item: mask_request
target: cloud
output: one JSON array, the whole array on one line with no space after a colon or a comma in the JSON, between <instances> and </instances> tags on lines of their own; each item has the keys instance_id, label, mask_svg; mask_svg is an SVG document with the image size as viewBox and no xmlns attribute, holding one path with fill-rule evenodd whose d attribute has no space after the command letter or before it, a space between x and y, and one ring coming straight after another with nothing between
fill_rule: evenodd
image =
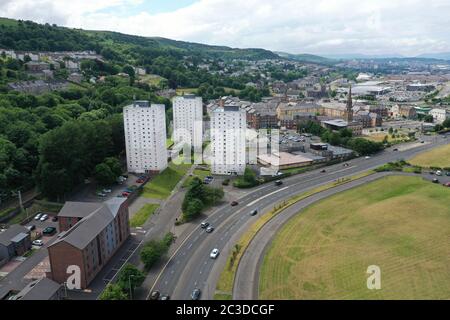
<instances>
[{"instance_id":1,"label":"cloud","mask_svg":"<svg viewBox=\"0 0 450 320\"><path fill-rule=\"evenodd\" d=\"M450 51L450 25L447 21L450 13L450 3L446 0L263 0L200 0L189 6L170 12L154 14L144 11L131 15L127 14L127 9L142 4L143 0L36 0L32 2L25 0L14 0L0 3L0 12L6 12L5 16L60 24L77 28L109 30L145 36L160 36L180 40L238 47L258 47L295 53L339 54L353 52L370 54L397 53L412 56L427 52L437 52Z\"/></svg>"}]
</instances>

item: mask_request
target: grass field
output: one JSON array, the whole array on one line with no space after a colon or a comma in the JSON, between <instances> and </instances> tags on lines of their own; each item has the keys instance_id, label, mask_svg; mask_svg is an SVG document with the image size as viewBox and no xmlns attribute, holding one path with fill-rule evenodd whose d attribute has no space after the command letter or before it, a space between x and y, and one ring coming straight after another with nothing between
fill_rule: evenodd
<instances>
[{"instance_id":1,"label":"grass field","mask_svg":"<svg viewBox=\"0 0 450 320\"><path fill-rule=\"evenodd\" d=\"M177 184L187 172L191 165L183 164L179 165L175 165L172 163L170 163L167 169L159 174L152 180L144 186L143 196L148 198L163 199L167 198L171 193L171 192Z\"/></svg>"},{"instance_id":2,"label":"grass field","mask_svg":"<svg viewBox=\"0 0 450 320\"><path fill-rule=\"evenodd\" d=\"M211 175L211 171L209 170L205 170L195 169L193 173L193 176L187 178L183 184L184 187L188 187L190 183L193 179L194 177L198 177L199 179L203 181L206 177Z\"/></svg>"},{"instance_id":3,"label":"grass field","mask_svg":"<svg viewBox=\"0 0 450 320\"><path fill-rule=\"evenodd\" d=\"M420 166L425 167L442 167L440 168L450 167L450 144L448 144L443 146L418 155L409 161L411 164Z\"/></svg>"},{"instance_id":4,"label":"grass field","mask_svg":"<svg viewBox=\"0 0 450 320\"><path fill-rule=\"evenodd\" d=\"M145 224L145 223L149 218L155 211L159 206L158 204L145 204L130 220L130 226L135 227L139 227Z\"/></svg>"},{"instance_id":5,"label":"grass field","mask_svg":"<svg viewBox=\"0 0 450 320\"><path fill-rule=\"evenodd\" d=\"M450 254L450 189L423 180L419 177L391 176L336 195L310 207L295 217L282 228L272 243L263 262L259 284L259 299L450 299ZM381 269L381 290L367 290L367 271L369 265L378 265Z\"/></svg>"},{"instance_id":6,"label":"grass field","mask_svg":"<svg viewBox=\"0 0 450 320\"><path fill-rule=\"evenodd\" d=\"M139 76L139 82L146 83L150 85L151 86L159 86L162 81L166 80L166 79L158 75L150 74L146 74L148 75Z\"/></svg>"}]
</instances>

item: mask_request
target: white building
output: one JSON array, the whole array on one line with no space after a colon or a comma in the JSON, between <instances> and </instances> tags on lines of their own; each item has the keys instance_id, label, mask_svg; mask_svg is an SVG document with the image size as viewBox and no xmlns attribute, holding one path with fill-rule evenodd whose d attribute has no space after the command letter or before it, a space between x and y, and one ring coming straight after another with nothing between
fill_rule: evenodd
<instances>
[{"instance_id":1,"label":"white building","mask_svg":"<svg viewBox=\"0 0 450 320\"><path fill-rule=\"evenodd\" d=\"M244 173L246 165L246 112L238 106L226 106L218 108L211 112L211 139L212 147L211 170L213 174L219 174L226 175L237 174L239 175Z\"/></svg>"},{"instance_id":2,"label":"white building","mask_svg":"<svg viewBox=\"0 0 450 320\"><path fill-rule=\"evenodd\" d=\"M124 122L126 149L128 172L141 173L164 170L168 166L166 143L166 130L165 109L165 105L155 104L150 105L148 101L135 101L132 105L126 106L123 113L124 117Z\"/></svg>"},{"instance_id":3,"label":"white building","mask_svg":"<svg viewBox=\"0 0 450 320\"><path fill-rule=\"evenodd\" d=\"M194 95L183 95L185 96L173 97L173 125L174 129L173 138L175 144L182 143L186 143L194 147L195 152L197 153L202 151L203 135L203 107L202 98Z\"/></svg>"},{"instance_id":4,"label":"white building","mask_svg":"<svg viewBox=\"0 0 450 320\"><path fill-rule=\"evenodd\" d=\"M450 110L439 108L435 108L431 110L430 110L429 114L433 116L433 120L435 123L442 124L446 119L450 118Z\"/></svg>"}]
</instances>

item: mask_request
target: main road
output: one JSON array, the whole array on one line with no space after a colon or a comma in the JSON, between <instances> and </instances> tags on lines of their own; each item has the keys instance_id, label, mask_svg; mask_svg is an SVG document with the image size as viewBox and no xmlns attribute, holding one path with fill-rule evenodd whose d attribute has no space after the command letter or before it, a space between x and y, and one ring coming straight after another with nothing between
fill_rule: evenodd
<instances>
[{"instance_id":1,"label":"main road","mask_svg":"<svg viewBox=\"0 0 450 320\"><path fill-rule=\"evenodd\" d=\"M196 287L202 290L201 299L212 299L219 276L234 245L240 237L258 217L260 213L272 209L274 205L290 198L295 195L325 184L375 168L385 163L413 157L417 154L440 145L449 143L450 139L443 136L423 137L424 143L415 142L397 146L398 151L393 151L393 148L387 149L369 158L363 157L348 161L349 166L345 167L342 163L326 167L324 172L320 169L284 179L283 185L279 186L269 183L256 189L238 200L239 206L232 207L228 204L220 207L209 216L207 220L215 229L210 235L198 226L194 228L178 247L166 264L156 280L151 291L157 290L164 294L170 295L172 299L190 299L190 294ZM213 248L219 249L221 255L216 259L211 259L209 255ZM255 209L259 211L257 216L250 216L250 212Z\"/></svg>"}]
</instances>

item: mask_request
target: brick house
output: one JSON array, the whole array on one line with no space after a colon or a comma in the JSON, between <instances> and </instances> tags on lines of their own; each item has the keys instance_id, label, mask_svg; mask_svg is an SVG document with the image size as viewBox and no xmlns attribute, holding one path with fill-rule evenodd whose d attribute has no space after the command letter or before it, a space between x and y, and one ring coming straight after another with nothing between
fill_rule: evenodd
<instances>
[{"instance_id":1,"label":"brick house","mask_svg":"<svg viewBox=\"0 0 450 320\"><path fill-rule=\"evenodd\" d=\"M81 289L86 289L90 283L116 252L130 235L128 211L128 204L125 198L114 198L103 203L96 204L76 203L72 202L65 205L62 210L64 222L59 225L66 229L73 221L78 220L67 230L62 232L54 243L48 247L51 270L49 277L58 283L64 283L69 275L67 272L67 268L72 265L78 266L81 271ZM71 222L69 222L69 218L75 219ZM72 211L72 218L68 215ZM76 209L79 204L79 210Z\"/></svg>"}]
</instances>

